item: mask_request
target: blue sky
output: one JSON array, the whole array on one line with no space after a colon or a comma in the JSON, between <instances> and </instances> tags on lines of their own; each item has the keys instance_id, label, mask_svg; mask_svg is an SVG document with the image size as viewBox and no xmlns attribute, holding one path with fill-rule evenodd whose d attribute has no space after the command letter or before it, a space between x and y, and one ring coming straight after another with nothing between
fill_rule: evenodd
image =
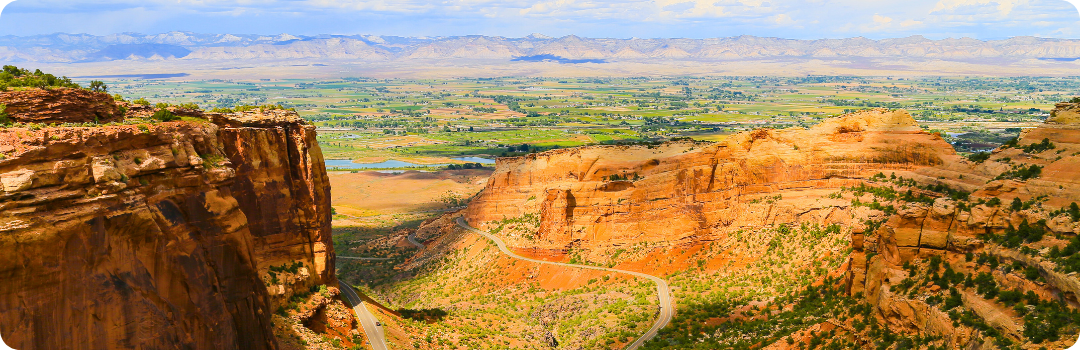
<instances>
[{"instance_id":1,"label":"blue sky","mask_svg":"<svg viewBox=\"0 0 1080 350\"><path fill-rule=\"evenodd\" d=\"M922 35L929 38L964 37L995 39L1026 35L1063 38L1080 38L1080 12L1065 0L917 0L905 1L837 0L447 0L433 1L401 0L15 0L0 13L0 35L31 35L57 32L103 34L130 32L152 34L173 31L249 34L363 34L413 36L492 35L519 37L534 33L556 36L573 34L586 37L641 38L677 37L700 38L752 35L802 39L864 37L873 39Z\"/></svg>"}]
</instances>

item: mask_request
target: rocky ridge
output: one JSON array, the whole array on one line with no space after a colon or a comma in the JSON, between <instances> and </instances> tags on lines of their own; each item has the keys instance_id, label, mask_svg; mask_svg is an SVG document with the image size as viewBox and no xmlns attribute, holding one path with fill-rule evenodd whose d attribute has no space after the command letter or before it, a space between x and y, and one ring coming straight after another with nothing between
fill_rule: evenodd
<instances>
[{"instance_id":1,"label":"rocky ridge","mask_svg":"<svg viewBox=\"0 0 1080 350\"><path fill-rule=\"evenodd\" d=\"M0 58L13 62L75 62L106 59L149 60L270 60L293 59L361 59L371 61L395 61L405 59L491 59L506 60L516 57L540 55L554 55L569 59L650 60L719 60L773 58L807 58L811 59L868 58L936 59L945 60L1070 58L1080 56L1080 42L1074 40L1025 37L983 41L969 38L932 40L920 36L875 40L864 38L801 40L748 36L700 39L638 39L586 38L570 35L558 38L535 36L512 38L493 36L471 36L420 38L364 35L344 36L295 36L286 34L271 36L171 32L156 35L124 34L101 36L63 34L0 38Z\"/></svg>"},{"instance_id":2,"label":"rocky ridge","mask_svg":"<svg viewBox=\"0 0 1080 350\"><path fill-rule=\"evenodd\" d=\"M902 169L943 163L944 159L958 158L947 143L939 137L922 131L905 111L874 110L849 115L822 123L810 129L762 130L739 133L720 143L675 142L652 146L600 146L550 151L518 158L501 158L486 188L469 206L465 214L468 221L493 230L501 221L536 214L540 228L534 237L507 237L511 244L564 251L576 246L583 247L617 246L640 242L673 242L714 239L727 230L799 220L799 216L830 215L835 206L820 204L800 212L754 211L757 197L783 190L834 188L854 183L862 174L882 169Z\"/></svg>"},{"instance_id":3,"label":"rocky ridge","mask_svg":"<svg viewBox=\"0 0 1080 350\"><path fill-rule=\"evenodd\" d=\"M719 143L670 142L658 145L588 147L550 151L523 157L500 159L488 185L462 213L469 221L501 236L519 251L554 258L636 266L651 271L670 271L665 265L685 266L663 254L715 243L727 249L697 263L751 261L758 258L730 243L747 239L744 233L803 225L833 225L851 235L847 261L828 276L839 276L837 288L870 307L868 315L892 331L949 348L1005 348L1017 343L1025 348L1068 346L1078 304L1077 261L1069 256L1078 248L1080 184L1076 166L1080 159L1080 104L1062 103L1042 127L1024 131L1020 138L986 155L961 157L938 136L924 131L903 111L871 110L834 118L808 129L760 130L736 134ZM865 332L866 318L834 319L803 329L806 341L824 334L842 334L854 344L874 344L883 333ZM785 349L799 346L783 339L767 347Z\"/></svg>"},{"instance_id":4,"label":"rocky ridge","mask_svg":"<svg viewBox=\"0 0 1080 350\"><path fill-rule=\"evenodd\" d=\"M129 119L108 125L77 127L9 127L0 129L0 242L4 247L0 273L6 282L0 289L0 330L9 346L20 349L141 348L217 348L278 349L271 327L271 314L295 294L309 291L313 286L335 283L334 258L330 235L329 187L314 128L286 110L229 114L208 114L203 121L152 122ZM74 106L92 102L81 100L59 105ZM53 112L54 119L70 114Z\"/></svg>"}]
</instances>

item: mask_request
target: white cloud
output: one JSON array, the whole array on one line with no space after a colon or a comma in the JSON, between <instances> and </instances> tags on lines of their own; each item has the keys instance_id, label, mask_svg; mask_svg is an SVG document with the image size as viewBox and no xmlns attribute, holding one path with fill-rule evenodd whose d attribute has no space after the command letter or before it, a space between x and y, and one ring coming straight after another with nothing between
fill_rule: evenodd
<instances>
[{"instance_id":1,"label":"white cloud","mask_svg":"<svg viewBox=\"0 0 1080 350\"><path fill-rule=\"evenodd\" d=\"M890 23L894 20L892 18L883 16L876 14L872 17L874 23L876 23L880 25L885 25Z\"/></svg>"},{"instance_id":2,"label":"white cloud","mask_svg":"<svg viewBox=\"0 0 1080 350\"><path fill-rule=\"evenodd\" d=\"M784 14L778 14L773 18L776 24L782 26L792 26L794 25L798 23L789 16L790 15Z\"/></svg>"},{"instance_id":3,"label":"white cloud","mask_svg":"<svg viewBox=\"0 0 1080 350\"><path fill-rule=\"evenodd\" d=\"M909 19L900 23L901 27L906 27L904 28L919 26L923 24L923 22L921 21L913 20Z\"/></svg>"},{"instance_id":4,"label":"white cloud","mask_svg":"<svg viewBox=\"0 0 1080 350\"><path fill-rule=\"evenodd\" d=\"M940 0L931 11L932 12L956 10L963 7L984 6L991 6L997 9L1000 16L1008 16L1013 10L1017 6L1021 4L1026 4L1029 2L1025 0Z\"/></svg>"}]
</instances>

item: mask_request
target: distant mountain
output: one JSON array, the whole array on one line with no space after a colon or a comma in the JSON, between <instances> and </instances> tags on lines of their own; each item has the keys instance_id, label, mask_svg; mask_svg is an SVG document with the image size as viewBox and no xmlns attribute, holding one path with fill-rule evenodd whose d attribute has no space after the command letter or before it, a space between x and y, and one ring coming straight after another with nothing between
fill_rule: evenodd
<instances>
[{"instance_id":1,"label":"distant mountain","mask_svg":"<svg viewBox=\"0 0 1080 350\"><path fill-rule=\"evenodd\" d=\"M118 44L116 45L110 45L101 50L90 55L89 60L102 61L130 59L172 59L183 58L189 55L192 51L182 46L165 44Z\"/></svg>"},{"instance_id":2,"label":"distant mountain","mask_svg":"<svg viewBox=\"0 0 1080 350\"><path fill-rule=\"evenodd\" d=\"M1009 59L1072 59L1080 57L1080 40L1021 37L986 41L968 38L932 40L920 36L877 40L862 38L803 40L748 36L705 39L630 39L584 38L572 35L556 38L535 34L522 38L490 36L425 37L419 38L365 35L336 35L298 36L283 34L277 36L172 32L152 35L125 33L102 36L62 33L24 37L8 36L0 37L0 60L11 62L70 62L112 60L261 60L306 59L388 61L418 59L455 59L510 60L522 57L559 57L563 63L610 61L630 61L685 60L708 61L791 58L810 59L891 58L958 60Z\"/></svg>"}]
</instances>

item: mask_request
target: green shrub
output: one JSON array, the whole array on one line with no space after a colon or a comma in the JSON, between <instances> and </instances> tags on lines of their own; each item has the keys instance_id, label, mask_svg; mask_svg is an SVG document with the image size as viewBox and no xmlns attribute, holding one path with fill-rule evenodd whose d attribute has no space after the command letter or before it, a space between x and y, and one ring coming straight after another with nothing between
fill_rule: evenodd
<instances>
[{"instance_id":1,"label":"green shrub","mask_svg":"<svg viewBox=\"0 0 1080 350\"><path fill-rule=\"evenodd\" d=\"M1008 148L1017 147L1018 145L1019 138L1018 137L1014 137L1009 140L1000 147L1004 148Z\"/></svg>"},{"instance_id":2,"label":"green shrub","mask_svg":"<svg viewBox=\"0 0 1080 350\"><path fill-rule=\"evenodd\" d=\"M1019 226L1015 228L1011 225L1005 230L1004 234L1000 235L989 234L984 236L985 239L1001 244L1003 246L1011 248L1017 248L1023 243L1032 243L1041 241L1046 232L1045 224L1045 220L1041 220L1032 226L1025 218Z\"/></svg>"},{"instance_id":3,"label":"green shrub","mask_svg":"<svg viewBox=\"0 0 1080 350\"><path fill-rule=\"evenodd\" d=\"M1010 170L1000 174L994 180L1009 179L1015 179L1023 181L1034 178L1039 178L1041 175L1042 167L1035 164L1027 166L1021 165L1015 166Z\"/></svg>"},{"instance_id":4,"label":"green shrub","mask_svg":"<svg viewBox=\"0 0 1080 350\"><path fill-rule=\"evenodd\" d=\"M144 98L140 98L133 101L132 102L133 104L137 105L148 106L152 104L147 100Z\"/></svg>"},{"instance_id":5,"label":"green shrub","mask_svg":"<svg viewBox=\"0 0 1080 350\"><path fill-rule=\"evenodd\" d=\"M106 93L108 89L107 85L104 82L96 80L94 80L90 82L89 90L93 92L97 92Z\"/></svg>"},{"instance_id":6,"label":"green shrub","mask_svg":"<svg viewBox=\"0 0 1080 350\"><path fill-rule=\"evenodd\" d=\"M72 82L68 77L56 77L51 74L42 73L39 69L32 72L26 69L19 68L11 65L5 65L0 73L0 88L7 90L8 87L23 87L46 88L52 87L81 88L81 86Z\"/></svg>"},{"instance_id":7,"label":"green shrub","mask_svg":"<svg viewBox=\"0 0 1080 350\"><path fill-rule=\"evenodd\" d=\"M1029 153L1040 153L1055 148L1055 146L1048 138L1044 138L1040 143L1034 143L1023 147L1024 152Z\"/></svg>"},{"instance_id":8,"label":"green shrub","mask_svg":"<svg viewBox=\"0 0 1080 350\"><path fill-rule=\"evenodd\" d=\"M968 160L975 163L981 163L987 160L988 160L991 155L991 153L987 152L975 152L977 153L973 153L967 157Z\"/></svg>"},{"instance_id":9,"label":"green shrub","mask_svg":"<svg viewBox=\"0 0 1080 350\"><path fill-rule=\"evenodd\" d=\"M166 109L163 108L159 109L153 114L152 119L158 120L164 122L176 121L181 119L180 117L174 114Z\"/></svg>"},{"instance_id":10,"label":"green shrub","mask_svg":"<svg viewBox=\"0 0 1080 350\"><path fill-rule=\"evenodd\" d=\"M13 122L10 118L6 111L7 106L4 104L0 104L0 125L11 125Z\"/></svg>"}]
</instances>

